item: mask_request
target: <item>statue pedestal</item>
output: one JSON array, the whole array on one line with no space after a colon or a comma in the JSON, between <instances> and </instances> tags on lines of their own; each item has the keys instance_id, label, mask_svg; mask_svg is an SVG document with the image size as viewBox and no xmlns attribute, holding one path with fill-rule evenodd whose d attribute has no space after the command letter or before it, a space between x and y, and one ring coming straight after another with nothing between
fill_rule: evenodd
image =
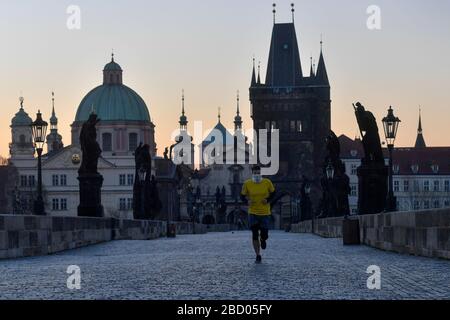
<instances>
[{"instance_id":1,"label":"statue pedestal","mask_svg":"<svg viewBox=\"0 0 450 320\"><path fill-rule=\"evenodd\" d=\"M388 174L389 170L387 165L376 163L371 163L367 164L362 164L357 170L359 182L358 212L359 215L368 214L376 214L384 211L386 207L386 202L388 191Z\"/></svg>"},{"instance_id":2,"label":"statue pedestal","mask_svg":"<svg viewBox=\"0 0 450 320\"><path fill-rule=\"evenodd\" d=\"M98 174L80 174L78 178L79 182L80 189L79 193L80 195L80 203L78 207L78 216L85 217L103 217L103 207L101 203L101 188L103 183L103 179L102 175Z\"/></svg>"}]
</instances>

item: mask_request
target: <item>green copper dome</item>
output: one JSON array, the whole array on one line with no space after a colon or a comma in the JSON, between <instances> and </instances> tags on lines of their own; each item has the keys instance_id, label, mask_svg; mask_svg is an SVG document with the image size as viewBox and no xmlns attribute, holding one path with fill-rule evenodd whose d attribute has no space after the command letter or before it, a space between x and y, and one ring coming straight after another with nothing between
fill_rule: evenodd
<instances>
[{"instance_id":1,"label":"green copper dome","mask_svg":"<svg viewBox=\"0 0 450 320\"><path fill-rule=\"evenodd\" d=\"M110 62L104 67L103 74L103 84L95 88L88 93L81 102L78 108L76 115L75 122L82 122L87 121L91 113L95 111L101 121L142 121L149 122L151 121L148 109L143 99L133 90L122 83L122 68L114 60L113 56Z\"/></svg>"},{"instance_id":2,"label":"green copper dome","mask_svg":"<svg viewBox=\"0 0 450 320\"><path fill-rule=\"evenodd\" d=\"M76 115L75 121L87 121L93 109L101 121L143 121L150 122L150 116L146 105L143 99L132 89L122 84L105 84L95 88L86 95L79 105Z\"/></svg>"},{"instance_id":3,"label":"green copper dome","mask_svg":"<svg viewBox=\"0 0 450 320\"><path fill-rule=\"evenodd\" d=\"M14 126L28 126L32 124L32 120L29 116L24 110L22 106L19 111L20 112L17 112L11 122L11 125Z\"/></svg>"}]
</instances>

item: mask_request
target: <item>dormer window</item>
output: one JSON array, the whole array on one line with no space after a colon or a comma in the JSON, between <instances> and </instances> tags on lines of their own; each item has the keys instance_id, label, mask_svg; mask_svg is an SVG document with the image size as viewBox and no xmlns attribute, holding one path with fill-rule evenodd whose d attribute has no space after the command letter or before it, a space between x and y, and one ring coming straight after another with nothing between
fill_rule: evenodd
<instances>
[{"instance_id":1,"label":"dormer window","mask_svg":"<svg viewBox=\"0 0 450 320\"><path fill-rule=\"evenodd\" d=\"M411 171L415 174L417 174L419 171L419 165L415 164L417 165L412 165L411 167Z\"/></svg>"},{"instance_id":2,"label":"dormer window","mask_svg":"<svg viewBox=\"0 0 450 320\"><path fill-rule=\"evenodd\" d=\"M440 173L439 172L439 165L432 165L431 167L434 174Z\"/></svg>"},{"instance_id":3,"label":"dormer window","mask_svg":"<svg viewBox=\"0 0 450 320\"><path fill-rule=\"evenodd\" d=\"M393 165L393 172L394 174L398 174L399 172L399 168L400 170L399 165Z\"/></svg>"}]
</instances>

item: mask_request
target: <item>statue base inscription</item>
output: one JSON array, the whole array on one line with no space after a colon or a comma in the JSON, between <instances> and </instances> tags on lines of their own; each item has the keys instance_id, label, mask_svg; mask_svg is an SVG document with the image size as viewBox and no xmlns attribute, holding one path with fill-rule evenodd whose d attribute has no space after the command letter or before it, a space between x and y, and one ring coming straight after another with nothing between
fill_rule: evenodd
<instances>
[{"instance_id":1,"label":"statue base inscription","mask_svg":"<svg viewBox=\"0 0 450 320\"><path fill-rule=\"evenodd\" d=\"M85 217L103 217L103 207L101 203L101 188L103 183L103 179L102 175L98 174L80 174L78 178L80 186L80 204L78 207L78 216Z\"/></svg>"}]
</instances>

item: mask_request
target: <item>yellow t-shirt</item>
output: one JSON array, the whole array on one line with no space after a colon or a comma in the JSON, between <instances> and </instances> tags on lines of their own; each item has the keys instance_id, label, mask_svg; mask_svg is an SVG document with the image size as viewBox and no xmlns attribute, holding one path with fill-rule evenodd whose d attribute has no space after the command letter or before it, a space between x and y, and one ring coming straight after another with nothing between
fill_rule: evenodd
<instances>
[{"instance_id":1,"label":"yellow t-shirt","mask_svg":"<svg viewBox=\"0 0 450 320\"><path fill-rule=\"evenodd\" d=\"M271 181L268 179L263 178L260 183L256 183L251 180L246 180L242 188L241 194L245 196L249 199L249 214L264 216L271 215L271 209L269 203L263 204L263 200L268 198L270 194L275 191L274 187Z\"/></svg>"}]
</instances>

